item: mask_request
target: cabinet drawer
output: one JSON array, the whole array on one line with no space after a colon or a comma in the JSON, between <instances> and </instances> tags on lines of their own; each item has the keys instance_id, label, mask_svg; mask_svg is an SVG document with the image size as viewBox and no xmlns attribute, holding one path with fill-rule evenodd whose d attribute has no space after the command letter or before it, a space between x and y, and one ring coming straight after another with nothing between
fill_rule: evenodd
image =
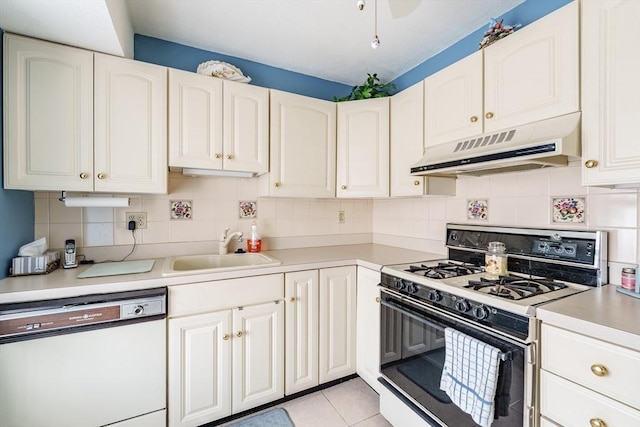
<instances>
[{"instance_id":1,"label":"cabinet drawer","mask_svg":"<svg viewBox=\"0 0 640 427\"><path fill-rule=\"evenodd\" d=\"M174 317L192 314L204 313L234 307L253 305L270 301L280 300L284 298L284 274L275 274L224 280L203 282L169 287L168 306L168 317Z\"/></svg>"},{"instance_id":2,"label":"cabinet drawer","mask_svg":"<svg viewBox=\"0 0 640 427\"><path fill-rule=\"evenodd\" d=\"M622 426L635 426L640 425L640 411L634 409L548 372L541 370L540 405L542 415L565 427L578 426L590 426L590 420L598 419L604 421L604 425L609 427Z\"/></svg>"},{"instance_id":3,"label":"cabinet drawer","mask_svg":"<svg viewBox=\"0 0 640 427\"><path fill-rule=\"evenodd\" d=\"M636 390L640 380L640 353L558 328L542 324L541 352L542 368L640 410L640 393ZM591 369L605 368L602 376L596 375Z\"/></svg>"}]
</instances>

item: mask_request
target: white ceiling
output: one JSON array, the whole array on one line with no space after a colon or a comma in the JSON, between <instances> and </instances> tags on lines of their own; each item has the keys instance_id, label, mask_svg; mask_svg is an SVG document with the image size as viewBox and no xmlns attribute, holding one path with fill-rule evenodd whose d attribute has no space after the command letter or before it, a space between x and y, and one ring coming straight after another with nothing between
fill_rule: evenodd
<instances>
[{"instance_id":1,"label":"white ceiling","mask_svg":"<svg viewBox=\"0 0 640 427\"><path fill-rule=\"evenodd\" d=\"M526 0L377 0L377 33L382 43L376 51L369 45L374 35L376 0L366 0L364 11L359 11L354 0L0 0L0 29L98 51L131 57L133 50L133 32L253 61L349 85L361 84L369 73L377 73L383 82L391 81L470 33L487 25L490 18L499 16Z\"/></svg>"}]
</instances>

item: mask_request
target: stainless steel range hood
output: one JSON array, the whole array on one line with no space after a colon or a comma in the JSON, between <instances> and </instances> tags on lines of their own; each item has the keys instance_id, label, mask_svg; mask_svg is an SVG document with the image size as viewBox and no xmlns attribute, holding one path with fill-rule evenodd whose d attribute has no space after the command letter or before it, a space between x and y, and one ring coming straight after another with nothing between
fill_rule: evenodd
<instances>
[{"instance_id":1,"label":"stainless steel range hood","mask_svg":"<svg viewBox=\"0 0 640 427\"><path fill-rule=\"evenodd\" d=\"M528 170L554 166L567 166L569 157L580 157L580 112L574 113L525 125L434 146L426 148L422 159L410 169L412 175L456 176L461 175L474 175L478 176L493 173Z\"/></svg>"}]
</instances>

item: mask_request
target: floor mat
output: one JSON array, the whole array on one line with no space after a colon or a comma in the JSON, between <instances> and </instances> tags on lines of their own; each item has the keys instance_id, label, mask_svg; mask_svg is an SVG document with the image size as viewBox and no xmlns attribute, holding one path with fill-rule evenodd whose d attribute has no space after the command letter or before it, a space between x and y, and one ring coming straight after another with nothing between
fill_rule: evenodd
<instances>
[{"instance_id":1,"label":"floor mat","mask_svg":"<svg viewBox=\"0 0 640 427\"><path fill-rule=\"evenodd\" d=\"M440 380L442 373L442 369L444 361L444 347L424 354L408 362L404 363L398 367L398 371L400 372L417 385L439 401L443 403L451 403L451 401L446 393L440 389Z\"/></svg>"},{"instance_id":2,"label":"floor mat","mask_svg":"<svg viewBox=\"0 0 640 427\"><path fill-rule=\"evenodd\" d=\"M276 408L241 420L235 423L230 424L226 427L295 427L285 410L281 408Z\"/></svg>"}]
</instances>

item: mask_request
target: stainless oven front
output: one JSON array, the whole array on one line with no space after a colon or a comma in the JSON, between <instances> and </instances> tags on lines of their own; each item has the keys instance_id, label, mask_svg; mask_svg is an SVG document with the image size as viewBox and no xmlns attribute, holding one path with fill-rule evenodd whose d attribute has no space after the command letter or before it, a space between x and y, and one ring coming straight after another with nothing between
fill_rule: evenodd
<instances>
[{"instance_id":1,"label":"stainless oven front","mask_svg":"<svg viewBox=\"0 0 640 427\"><path fill-rule=\"evenodd\" d=\"M385 288L381 289L381 314L380 369L383 385L399 396L428 423L435 426L462 427L477 425L470 416L457 407L439 386L445 357L445 328L452 328L499 349L505 357L500 363L495 405L495 419L491 425L497 427L533 427L535 423L534 385L535 377L535 343L526 343L502 335L426 304Z\"/></svg>"}]
</instances>

